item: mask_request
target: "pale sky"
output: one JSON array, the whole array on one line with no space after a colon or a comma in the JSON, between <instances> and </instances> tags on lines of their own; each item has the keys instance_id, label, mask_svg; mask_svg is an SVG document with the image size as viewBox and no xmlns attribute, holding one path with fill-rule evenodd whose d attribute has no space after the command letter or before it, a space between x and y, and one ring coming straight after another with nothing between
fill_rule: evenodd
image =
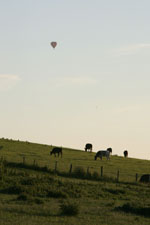
<instances>
[{"instance_id":1,"label":"pale sky","mask_svg":"<svg viewBox=\"0 0 150 225\"><path fill-rule=\"evenodd\" d=\"M129 157L150 159L150 40L150 0L144 0L46 0L0 0L0 125L0 137L68 147L82 150L87 142L92 143L95 152L112 146L113 154L122 155L126 148L129 152ZM50 41L57 41L58 45L54 50L50 45Z\"/></svg>"}]
</instances>

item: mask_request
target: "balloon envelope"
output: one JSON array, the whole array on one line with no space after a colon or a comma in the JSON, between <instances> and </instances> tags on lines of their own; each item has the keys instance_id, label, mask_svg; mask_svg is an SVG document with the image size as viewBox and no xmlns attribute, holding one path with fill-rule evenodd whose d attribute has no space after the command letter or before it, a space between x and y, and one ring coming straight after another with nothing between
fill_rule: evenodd
<instances>
[{"instance_id":1,"label":"balloon envelope","mask_svg":"<svg viewBox=\"0 0 150 225\"><path fill-rule=\"evenodd\" d=\"M57 43L58 42L51 42L51 45L54 49L56 47Z\"/></svg>"}]
</instances>

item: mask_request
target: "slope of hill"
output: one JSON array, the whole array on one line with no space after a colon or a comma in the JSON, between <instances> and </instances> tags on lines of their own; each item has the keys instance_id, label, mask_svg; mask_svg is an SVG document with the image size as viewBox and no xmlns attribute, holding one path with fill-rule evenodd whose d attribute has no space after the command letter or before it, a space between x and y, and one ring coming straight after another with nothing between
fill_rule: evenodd
<instances>
[{"instance_id":1,"label":"slope of hill","mask_svg":"<svg viewBox=\"0 0 150 225\"><path fill-rule=\"evenodd\" d=\"M22 225L27 224L31 225L41 223L45 225L50 224L86 224L102 224L120 225L133 224L149 224L150 220L150 189L148 184L141 184L139 181L139 176L145 173L149 173L150 161L130 158L125 158L112 155L110 162L105 159L95 161L94 158L95 153L91 153L67 148L63 148L63 157L55 157L49 154L53 146L44 145L26 142L16 141L5 139L0 139L0 146L4 146L0 150L0 225L14 225L18 224Z\"/></svg>"}]
</instances>

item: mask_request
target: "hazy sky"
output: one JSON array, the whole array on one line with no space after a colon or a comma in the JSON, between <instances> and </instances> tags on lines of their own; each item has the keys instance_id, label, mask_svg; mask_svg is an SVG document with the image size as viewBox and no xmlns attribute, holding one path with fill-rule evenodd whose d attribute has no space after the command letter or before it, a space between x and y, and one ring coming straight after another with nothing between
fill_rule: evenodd
<instances>
[{"instance_id":1,"label":"hazy sky","mask_svg":"<svg viewBox=\"0 0 150 225\"><path fill-rule=\"evenodd\" d=\"M84 149L84 145L88 142L93 143L94 152L111 146L114 154L123 155L123 150L128 149L130 157L150 159L150 43L150 0L144 0L46 0L0 0L0 125L0 137L25 140L33 142L63 146L80 149ZM50 41L57 41L58 45L54 50L50 45Z\"/></svg>"}]
</instances>

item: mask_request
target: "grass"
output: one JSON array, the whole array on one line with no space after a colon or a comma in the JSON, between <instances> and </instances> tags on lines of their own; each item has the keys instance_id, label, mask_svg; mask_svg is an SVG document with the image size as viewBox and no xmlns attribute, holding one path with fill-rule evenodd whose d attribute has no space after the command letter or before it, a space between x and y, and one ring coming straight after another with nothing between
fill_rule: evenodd
<instances>
[{"instance_id":1,"label":"grass","mask_svg":"<svg viewBox=\"0 0 150 225\"><path fill-rule=\"evenodd\" d=\"M12 163L22 163L23 161L27 164L36 166L37 163L41 167L46 167L52 170L56 169L55 168L55 163L57 160L57 169L62 172L68 172L72 163L72 171L78 166L82 166L86 172L89 166L89 172L92 173L96 172L100 175L101 166L103 166L103 170L104 174L115 178L117 177L117 172L119 169L120 175L119 177L120 181L135 181L136 172L140 176L144 173L149 173L149 166L150 162L147 160L134 159L130 158L125 158L117 156L112 156L110 161L108 163L105 159L102 161L99 160L95 161L94 158L95 153L88 153L90 152L85 153L84 151L79 150L79 151L67 148L63 148L63 158L54 157L54 155L50 156L49 157L49 153L53 146L44 145L25 142L2 139L0 141L0 146L4 146L0 151L0 156L4 157L8 161Z\"/></svg>"},{"instance_id":2,"label":"grass","mask_svg":"<svg viewBox=\"0 0 150 225\"><path fill-rule=\"evenodd\" d=\"M41 223L45 225L52 224L60 224L64 225L69 224L73 225L78 224L80 225L85 223L88 225L94 224L121 225L131 224L142 225L148 225L150 221L149 211L150 207L150 185L135 182L135 174L149 173L150 161L112 156L110 161L102 160L94 160L95 153L91 153L73 149L63 148L63 158L58 158L48 155L53 146L43 145L25 142L2 139L0 139L0 146L4 146L0 150L0 225L14 225L18 224L23 225L33 225ZM120 172L119 182L116 182L116 176L118 169ZM104 176L101 178L101 166L103 166L104 172ZM70 172L70 164L72 164L72 169ZM57 162L57 171L56 168L56 160Z\"/></svg>"}]
</instances>

